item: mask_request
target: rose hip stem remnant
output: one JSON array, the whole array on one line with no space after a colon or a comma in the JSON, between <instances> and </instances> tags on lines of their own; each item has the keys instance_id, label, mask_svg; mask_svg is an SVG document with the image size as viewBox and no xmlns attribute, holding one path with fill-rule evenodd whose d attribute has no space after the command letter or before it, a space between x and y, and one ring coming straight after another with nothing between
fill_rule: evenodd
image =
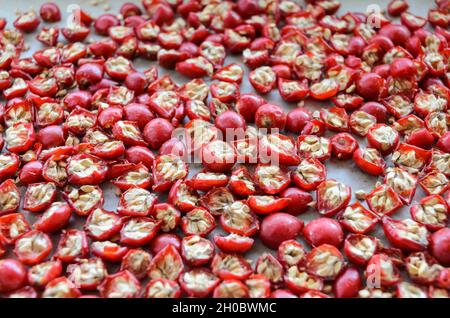
<instances>
[{"instance_id":1,"label":"rose hip stem remnant","mask_svg":"<svg viewBox=\"0 0 450 318\"><path fill-rule=\"evenodd\" d=\"M280 297L301 298L318 297L449 297L450 231L448 224L450 205L450 59L449 38L450 10L448 1L436 1L425 19L412 13L407 0L393 0L380 13L337 13L341 3L336 0L308 0L305 7L292 0L268 1L143 1L141 5L125 2L118 13L92 14L82 7L76 10L77 19L61 26L61 11L56 3L45 3L38 12L21 12L13 22L0 19L0 92L4 101L0 106L0 258L0 288L0 297L88 297L86 293L115 298L198 297ZM330 158L354 163L364 174L379 176L381 181L366 192L330 177ZM24 34L33 32L44 47L25 59L21 54L30 49ZM115 185L119 199L117 206L105 208L104 191L106 184ZM265 97L275 89L286 103L299 103L288 112ZM254 263L248 261L259 241L276 254L262 252ZM307 97L329 103L314 113L304 104ZM157 74L162 67L183 75L183 83L176 83L170 75ZM136 58L155 62L146 69L136 69ZM202 168L190 177L191 158L197 158ZM241 83L246 80L256 93L241 94ZM414 197L419 185L427 196ZM372 230L378 226L384 230L377 238ZM231 53L242 61L229 63ZM410 217L398 212L408 206ZM310 221L299 220L305 213ZM90 40L94 33L101 39Z\"/></svg>"}]
</instances>

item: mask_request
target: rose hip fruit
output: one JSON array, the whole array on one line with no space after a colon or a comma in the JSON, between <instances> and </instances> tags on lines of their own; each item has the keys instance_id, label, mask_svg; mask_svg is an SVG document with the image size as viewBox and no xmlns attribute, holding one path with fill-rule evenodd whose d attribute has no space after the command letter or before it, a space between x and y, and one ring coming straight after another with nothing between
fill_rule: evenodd
<instances>
[{"instance_id":1,"label":"rose hip fruit","mask_svg":"<svg viewBox=\"0 0 450 318\"><path fill-rule=\"evenodd\" d=\"M148 143L151 148L156 150L160 148L162 144L171 138L174 128L172 124L167 120L163 118L155 118L150 121L144 128L143 132L143 136L144 140Z\"/></svg>"},{"instance_id":2,"label":"rose hip fruit","mask_svg":"<svg viewBox=\"0 0 450 318\"><path fill-rule=\"evenodd\" d=\"M260 238L265 245L273 249L277 249L279 245L283 242L287 240L294 239L299 235L301 230L303 226L303 222L295 217L289 214L285 213L274 213L264 218L261 224Z\"/></svg>"}]
</instances>

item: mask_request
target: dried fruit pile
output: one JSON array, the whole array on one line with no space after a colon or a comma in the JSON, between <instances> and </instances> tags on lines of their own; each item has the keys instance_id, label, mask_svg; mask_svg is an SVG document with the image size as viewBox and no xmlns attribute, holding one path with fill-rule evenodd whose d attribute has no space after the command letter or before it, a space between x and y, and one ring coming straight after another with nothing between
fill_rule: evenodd
<instances>
[{"instance_id":1,"label":"dried fruit pile","mask_svg":"<svg viewBox=\"0 0 450 318\"><path fill-rule=\"evenodd\" d=\"M126 2L118 15L103 14L95 18L82 8L75 11L75 19L59 29L52 23L62 20L57 4L43 4L38 12L24 12L10 25L0 18L0 90L6 102L0 108L0 150L0 218L0 294L11 297L88 297L97 293L103 297L421 297L447 297L450 293L449 179L450 175L450 0L437 0L426 19L409 13L406 0L392 0L386 14L336 13L340 5L337 0L316 0L302 6L292 0L257 1L143 0L142 7ZM343 182L326 177L328 159L351 161L365 173L381 177L369 194L356 193L358 200L351 201L352 189ZM248 81L260 95L276 90L286 102L300 102L288 113L256 94L240 94L240 83L247 80L242 63L224 63L229 54L242 55L242 62L249 68ZM158 76L157 65L137 72L134 58L152 60L193 80L179 87L168 75ZM110 183L120 190L120 200L115 211L105 211L103 188ZM27 48L23 34L35 32L45 47L26 59L20 56ZM277 253L264 253L252 264L245 257L257 239ZM203 170L190 177L186 157L192 153L201 158ZM307 98L333 103L312 114L301 102ZM230 143L221 139L219 132L244 132ZM306 225L296 216L313 209L316 217ZM175 129L183 127L188 144L172 137ZM384 229L385 245L373 233L375 226ZM397 211L410 205L410 218L399 218ZM279 165L263 161L262 153L278 158ZM424 189L425 196L414 197L417 187ZM104 36L99 41L89 41L92 34ZM269 134L260 134L256 127L269 129ZM400 16L400 23L390 21L389 17ZM219 227L225 235L210 232ZM81 221L82 227L73 226L73 220Z\"/></svg>"}]
</instances>

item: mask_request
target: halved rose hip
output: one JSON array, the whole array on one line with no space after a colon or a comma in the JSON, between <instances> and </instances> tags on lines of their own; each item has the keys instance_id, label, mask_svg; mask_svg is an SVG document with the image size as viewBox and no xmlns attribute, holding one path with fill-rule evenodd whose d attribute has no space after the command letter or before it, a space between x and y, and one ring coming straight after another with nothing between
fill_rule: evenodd
<instances>
[{"instance_id":1,"label":"halved rose hip","mask_svg":"<svg viewBox=\"0 0 450 318\"><path fill-rule=\"evenodd\" d=\"M39 212L45 209L55 200L57 192L55 184L51 182L45 182L41 183L29 184L25 193L24 198L23 209L33 212Z\"/></svg>"},{"instance_id":2,"label":"halved rose hip","mask_svg":"<svg viewBox=\"0 0 450 318\"><path fill-rule=\"evenodd\" d=\"M317 159L321 161L325 161L327 159L331 156L331 144L328 138L316 136L316 135L300 135L297 140L298 148L300 156L307 158L312 158Z\"/></svg>"},{"instance_id":3,"label":"halved rose hip","mask_svg":"<svg viewBox=\"0 0 450 318\"><path fill-rule=\"evenodd\" d=\"M420 185L427 195L431 195L435 194L440 195L444 193L448 190L449 186L449 180L445 174L438 171L432 171L423 176L419 181Z\"/></svg>"},{"instance_id":4,"label":"halved rose hip","mask_svg":"<svg viewBox=\"0 0 450 318\"><path fill-rule=\"evenodd\" d=\"M152 182L152 176L148 169L145 165L141 164L135 164L137 165L132 165L131 169L126 169L124 173L119 176L110 182L117 186L120 190L125 191L133 187L137 187L145 189L151 186ZM113 167L111 167L110 172L111 172Z\"/></svg>"},{"instance_id":5,"label":"halved rose hip","mask_svg":"<svg viewBox=\"0 0 450 318\"><path fill-rule=\"evenodd\" d=\"M255 170L255 180L258 184L261 190L268 194L275 194L280 192L284 190L290 184L291 180L289 172L286 168L274 165L258 165Z\"/></svg>"},{"instance_id":6,"label":"halved rose hip","mask_svg":"<svg viewBox=\"0 0 450 318\"><path fill-rule=\"evenodd\" d=\"M139 128L135 122L120 120L122 121L117 121L114 125L112 129L113 136L117 139L121 141L127 146L145 146L146 144L139 129Z\"/></svg>"},{"instance_id":7,"label":"halved rose hip","mask_svg":"<svg viewBox=\"0 0 450 318\"><path fill-rule=\"evenodd\" d=\"M173 245L168 245L158 252L154 257L151 262L148 272L150 279L166 279L176 281L180 275L184 270L183 262L181 256Z\"/></svg>"},{"instance_id":8,"label":"halved rose hip","mask_svg":"<svg viewBox=\"0 0 450 318\"><path fill-rule=\"evenodd\" d=\"M19 260L24 264L29 265L34 265L40 263L50 255L53 245L48 235L44 233L39 231L33 230L23 235L15 241L15 245L14 252Z\"/></svg>"},{"instance_id":9,"label":"halved rose hip","mask_svg":"<svg viewBox=\"0 0 450 318\"><path fill-rule=\"evenodd\" d=\"M142 297L147 298L179 298L181 295L180 287L177 282L165 279L153 279L155 280L150 280L145 289Z\"/></svg>"},{"instance_id":10,"label":"halved rose hip","mask_svg":"<svg viewBox=\"0 0 450 318\"><path fill-rule=\"evenodd\" d=\"M278 198L271 196L266 195L266 196L261 195L259 196L250 196L247 201L247 203L250 207L255 213L264 215L280 211L287 207L291 200L290 198Z\"/></svg>"},{"instance_id":11,"label":"halved rose hip","mask_svg":"<svg viewBox=\"0 0 450 318\"><path fill-rule=\"evenodd\" d=\"M105 179L108 168L105 162L99 158L91 155L85 154L81 154L72 157L69 159L67 169L68 179L69 183L76 185L94 185L102 183Z\"/></svg>"},{"instance_id":12,"label":"halved rose hip","mask_svg":"<svg viewBox=\"0 0 450 318\"><path fill-rule=\"evenodd\" d=\"M141 249L130 249L123 258L121 263L120 270L127 270L136 276L136 278L140 280L144 279L147 275L147 271L149 267L152 258L150 253L145 251Z\"/></svg>"},{"instance_id":13,"label":"halved rose hip","mask_svg":"<svg viewBox=\"0 0 450 318\"><path fill-rule=\"evenodd\" d=\"M275 87L276 83L276 78L277 78L276 74L271 67L266 66L262 66L257 68L250 72L249 79L250 83L251 83L255 90L262 94L265 94L271 91Z\"/></svg>"},{"instance_id":14,"label":"halved rose hip","mask_svg":"<svg viewBox=\"0 0 450 318\"><path fill-rule=\"evenodd\" d=\"M297 153L297 149L295 143L293 139L287 136L280 134L270 134L261 137L259 141L259 154L261 162L265 162L265 155L272 160L278 160L279 164L290 166L298 165L300 163L300 159Z\"/></svg>"},{"instance_id":15,"label":"halved rose hip","mask_svg":"<svg viewBox=\"0 0 450 318\"><path fill-rule=\"evenodd\" d=\"M219 140L215 140L210 142L202 147L202 162L203 166L210 170L214 172L223 172L232 168L236 162L237 158L236 151L233 146L225 142Z\"/></svg>"},{"instance_id":16,"label":"halved rose hip","mask_svg":"<svg viewBox=\"0 0 450 318\"><path fill-rule=\"evenodd\" d=\"M91 213L86 221L85 225L85 229L88 235L97 240L105 240L112 237L119 232L122 226L122 220L117 214L98 208Z\"/></svg>"},{"instance_id":17,"label":"halved rose hip","mask_svg":"<svg viewBox=\"0 0 450 318\"><path fill-rule=\"evenodd\" d=\"M88 290L94 290L100 285L107 275L107 270L105 265L101 259L97 258L91 258L89 259L81 259L76 263L68 266L67 271L70 274L68 278L77 286L81 289Z\"/></svg>"},{"instance_id":18,"label":"halved rose hip","mask_svg":"<svg viewBox=\"0 0 450 318\"><path fill-rule=\"evenodd\" d=\"M401 279L399 269L395 265L392 260L388 255L384 254L376 254L371 257L366 267L365 275L370 283L380 285L385 288L390 287L398 283Z\"/></svg>"},{"instance_id":19,"label":"halved rose hip","mask_svg":"<svg viewBox=\"0 0 450 318\"><path fill-rule=\"evenodd\" d=\"M96 186L88 185L84 185L77 189L77 188L70 189L66 192L63 193L63 196L72 209L77 215L82 216L88 216L93 210L102 206L104 200L103 196L103 192L100 187Z\"/></svg>"},{"instance_id":20,"label":"halved rose hip","mask_svg":"<svg viewBox=\"0 0 450 318\"><path fill-rule=\"evenodd\" d=\"M232 233L225 236L214 235L214 241L217 247L222 251L226 253L234 253L241 254L247 252L253 246L254 240L251 238L243 236L236 234Z\"/></svg>"},{"instance_id":21,"label":"halved rose hip","mask_svg":"<svg viewBox=\"0 0 450 318\"><path fill-rule=\"evenodd\" d=\"M28 280L30 285L41 288L45 286L52 280L62 275L62 265L61 261L57 260L49 260L51 261L46 261L35 265L30 268L28 272Z\"/></svg>"},{"instance_id":22,"label":"halved rose hip","mask_svg":"<svg viewBox=\"0 0 450 318\"><path fill-rule=\"evenodd\" d=\"M12 154L2 154L4 153L0 154L0 180L5 180L14 175L19 168L20 161L19 157L15 154L11 153Z\"/></svg>"},{"instance_id":23,"label":"halved rose hip","mask_svg":"<svg viewBox=\"0 0 450 318\"><path fill-rule=\"evenodd\" d=\"M211 268L214 274L218 276L222 279L233 279L244 280L248 278L253 272L249 263L241 256L230 254L219 253L215 255L211 264Z\"/></svg>"},{"instance_id":24,"label":"halved rose hip","mask_svg":"<svg viewBox=\"0 0 450 318\"><path fill-rule=\"evenodd\" d=\"M426 227L416 222L411 219L395 220L385 216L382 220L384 233L389 241L392 245L406 251L414 252L423 250L427 248L429 243L429 233L426 228Z\"/></svg>"},{"instance_id":25,"label":"halved rose hip","mask_svg":"<svg viewBox=\"0 0 450 318\"><path fill-rule=\"evenodd\" d=\"M255 267L255 273L260 274L266 277L273 284L277 285L283 282L284 270L280 263L275 257L268 253L264 253L258 257Z\"/></svg>"},{"instance_id":26,"label":"halved rose hip","mask_svg":"<svg viewBox=\"0 0 450 318\"><path fill-rule=\"evenodd\" d=\"M81 296L81 292L79 290L68 278L64 277L58 277L49 282L45 287L45 289L42 294L42 298L77 298Z\"/></svg>"},{"instance_id":27,"label":"halved rose hip","mask_svg":"<svg viewBox=\"0 0 450 318\"><path fill-rule=\"evenodd\" d=\"M134 246L142 246L146 244L152 240L157 234L159 230L160 225L160 221L156 221L150 218L142 217L133 217L131 218L125 219L122 227L120 231L120 242L127 245Z\"/></svg>"},{"instance_id":28,"label":"halved rose hip","mask_svg":"<svg viewBox=\"0 0 450 318\"><path fill-rule=\"evenodd\" d=\"M72 229L63 232L61 236L59 241L57 250L54 256L63 262L71 263L72 262L79 258L83 258L87 256L89 252L88 240L85 232L80 230Z\"/></svg>"},{"instance_id":29,"label":"halved rose hip","mask_svg":"<svg viewBox=\"0 0 450 318\"><path fill-rule=\"evenodd\" d=\"M241 201L237 201L231 203L223 212L220 217L220 222L223 229L229 233L233 233L244 236L252 236L258 231L259 227L259 222L256 216L251 211L248 205Z\"/></svg>"},{"instance_id":30,"label":"halved rose hip","mask_svg":"<svg viewBox=\"0 0 450 318\"><path fill-rule=\"evenodd\" d=\"M366 200L370 210L377 214L378 216L391 215L399 210L403 205L403 203L398 195L390 185L383 184L373 189L367 196Z\"/></svg>"},{"instance_id":31,"label":"halved rose hip","mask_svg":"<svg viewBox=\"0 0 450 318\"><path fill-rule=\"evenodd\" d=\"M34 224L34 228L38 230L43 232L50 233L58 231L65 227L69 221L72 214L72 211L69 205L65 202L54 202L46 209L40 217Z\"/></svg>"},{"instance_id":32,"label":"halved rose hip","mask_svg":"<svg viewBox=\"0 0 450 318\"><path fill-rule=\"evenodd\" d=\"M398 132L391 127L387 125L382 124L378 124L369 129L367 136L368 142L370 146L380 151L384 155L391 153L397 146L399 141L399 137Z\"/></svg>"},{"instance_id":33,"label":"halved rose hip","mask_svg":"<svg viewBox=\"0 0 450 318\"><path fill-rule=\"evenodd\" d=\"M351 190L348 186L333 179L329 179L324 181L318 186L316 191L317 195L317 208L320 214L327 216L333 216L346 207L351 197Z\"/></svg>"},{"instance_id":34,"label":"halved rose hip","mask_svg":"<svg viewBox=\"0 0 450 318\"><path fill-rule=\"evenodd\" d=\"M378 248L378 244L377 239L373 237L360 234L351 234L347 236L344 245L344 252L347 257L349 261L359 266L365 266L372 256L377 252Z\"/></svg>"},{"instance_id":35,"label":"halved rose hip","mask_svg":"<svg viewBox=\"0 0 450 318\"><path fill-rule=\"evenodd\" d=\"M319 184L325 180L326 176L326 169L324 165L318 160L313 158L304 158L300 163L295 170L291 172L293 182L299 187L304 190L308 191L315 190Z\"/></svg>"},{"instance_id":36,"label":"halved rose hip","mask_svg":"<svg viewBox=\"0 0 450 318\"><path fill-rule=\"evenodd\" d=\"M227 175L223 173L213 172L209 172L206 170L202 170L190 179L185 182L195 190L207 192L213 188L219 187L223 187L227 185L229 179Z\"/></svg>"},{"instance_id":37,"label":"halved rose hip","mask_svg":"<svg viewBox=\"0 0 450 318\"><path fill-rule=\"evenodd\" d=\"M14 153L22 153L30 149L34 143L36 138L34 130L33 125L29 123L17 123L6 129L5 133L6 149Z\"/></svg>"},{"instance_id":38,"label":"halved rose hip","mask_svg":"<svg viewBox=\"0 0 450 318\"><path fill-rule=\"evenodd\" d=\"M31 228L27 220L23 214L19 213L8 214L0 217L0 241L6 244L14 244L15 241L24 234L30 232Z\"/></svg>"},{"instance_id":39,"label":"halved rose hip","mask_svg":"<svg viewBox=\"0 0 450 318\"><path fill-rule=\"evenodd\" d=\"M377 121L377 118L371 114L365 111L361 110L357 110L351 114L349 120L349 122L350 130L354 133L361 136L366 136L370 128L376 125Z\"/></svg>"},{"instance_id":40,"label":"halved rose hip","mask_svg":"<svg viewBox=\"0 0 450 318\"><path fill-rule=\"evenodd\" d=\"M148 191L144 189L140 188L130 188L122 194L117 209L118 213L125 216L146 216L150 214L157 200L156 196Z\"/></svg>"},{"instance_id":41,"label":"halved rose hip","mask_svg":"<svg viewBox=\"0 0 450 318\"><path fill-rule=\"evenodd\" d=\"M229 184L228 185L229 189L234 193L241 196L246 196L254 194L256 191L255 184L248 170L244 165L239 167L235 168L232 172Z\"/></svg>"},{"instance_id":42,"label":"halved rose hip","mask_svg":"<svg viewBox=\"0 0 450 318\"><path fill-rule=\"evenodd\" d=\"M436 260L430 255L426 252L417 252L411 254L406 258L405 262L405 266L408 273L411 279L416 283L428 285L433 283L437 280L440 273L443 268L442 266L438 264Z\"/></svg>"},{"instance_id":43,"label":"halved rose hip","mask_svg":"<svg viewBox=\"0 0 450 318\"><path fill-rule=\"evenodd\" d=\"M195 268L181 274L179 280L181 287L185 293L192 297L205 297L209 296L217 285L219 284L220 280L217 276L208 269L204 268Z\"/></svg>"},{"instance_id":44,"label":"halved rose hip","mask_svg":"<svg viewBox=\"0 0 450 318\"><path fill-rule=\"evenodd\" d=\"M137 298L140 293L141 287L139 282L133 274L126 270L115 273L116 274L108 275L104 280L98 287L101 296L105 298Z\"/></svg>"},{"instance_id":45,"label":"halved rose hip","mask_svg":"<svg viewBox=\"0 0 450 318\"><path fill-rule=\"evenodd\" d=\"M404 143L400 143L399 145L392 155L392 160L395 165L403 167L409 171L414 173L421 171L428 162L430 157L430 151Z\"/></svg>"},{"instance_id":46,"label":"halved rose hip","mask_svg":"<svg viewBox=\"0 0 450 318\"><path fill-rule=\"evenodd\" d=\"M100 258L105 261L110 262L117 262L121 261L128 251L128 247L122 246L116 243L109 241L96 241L91 244L91 248L92 254Z\"/></svg>"},{"instance_id":47,"label":"halved rose hip","mask_svg":"<svg viewBox=\"0 0 450 318\"><path fill-rule=\"evenodd\" d=\"M429 231L435 231L440 229L446 226L448 219L449 210L447 202L439 195L431 195L421 199L419 203L414 205L410 209L411 216L414 221L426 226Z\"/></svg>"},{"instance_id":48,"label":"halved rose hip","mask_svg":"<svg viewBox=\"0 0 450 318\"><path fill-rule=\"evenodd\" d=\"M397 193L400 198L404 203L409 205L411 202L415 193L417 185L417 180L416 176L401 168L397 167L388 168L385 173L385 178L384 180L387 185L391 186L393 190Z\"/></svg>"},{"instance_id":49,"label":"halved rose hip","mask_svg":"<svg viewBox=\"0 0 450 318\"><path fill-rule=\"evenodd\" d=\"M311 274L319 277L326 280L330 280L335 278L341 271L344 268L345 264L344 258L337 248L331 245L323 244L313 249L307 254L306 259L306 266L307 272Z\"/></svg>"},{"instance_id":50,"label":"halved rose hip","mask_svg":"<svg viewBox=\"0 0 450 318\"><path fill-rule=\"evenodd\" d=\"M386 163L383 158L381 154L377 149L373 148L367 148L363 149L358 147L353 154L353 160L360 169L369 174L374 175L382 175L386 167Z\"/></svg>"},{"instance_id":51,"label":"halved rose hip","mask_svg":"<svg viewBox=\"0 0 450 318\"><path fill-rule=\"evenodd\" d=\"M249 291L246 285L241 282L242 281L236 280L224 280L214 289L213 296L215 298L248 298L249 296Z\"/></svg>"},{"instance_id":52,"label":"halved rose hip","mask_svg":"<svg viewBox=\"0 0 450 318\"><path fill-rule=\"evenodd\" d=\"M168 199L168 203L172 204L178 209L183 212L187 212L191 210L196 206L198 201L199 201L199 197L197 191L190 187L186 182L182 180L177 180L171 188L169 194Z\"/></svg>"},{"instance_id":53,"label":"halved rose hip","mask_svg":"<svg viewBox=\"0 0 450 318\"><path fill-rule=\"evenodd\" d=\"M338 215L338 219L342 226L348 231L359 234L363 234L367 233L374 228L374 226L378 223L378 219L376 215L372 212L364 207L360 202L356 202L351 205L346 207L345 210Z\"/></svg>"},{"instance_id":54,"label":"halved rose hip","mask_svg":"<svg viewBox=\"0 0 450 318\"><path fill-rule=\"evenodd\" d=\"M169 190L172 186L177 180L184 179L188 174L188 166L184 163L182 159L176 156L172 155L161 155L155 158L153 165L153 177L154 181L153 190L156 191L164 191Z\"/></svg>"},{"instance_id":55,"label":"halved rose hip","mask_svg":"<svg viewBox=\"0 0 450 318\"><path fill-rule=\"evenodd\" d=\"M202 266L208 264L212 259L214 255L214 247L212 242L198 235L191 235L183 238L181 245L181 254L184 260L191 266Z\"/></svg>"},{"instance_id":56,"label":"halved rose hip","mask_svg":"<svg viewBox=\"0 0 450 318\"><path fill-rule=\"evenodd\" d=\"M214 229L216 225L214 217L204 208L198 207L190 211L184 216L181 221L181 228L183 232L187 235L193 235L206 236Z\"/></svg>"},{"instance_id":57,"label":"halved rose hip","mask_svg":"<svg viewBox=\"0 0 450 318\"><path fill-rule=\"evenodd\" d=\"M0 215L15 212L18 208L20 204L20 195L19 190L12 179L9 179L0 184Z\"/></svg>"}]
</instances>

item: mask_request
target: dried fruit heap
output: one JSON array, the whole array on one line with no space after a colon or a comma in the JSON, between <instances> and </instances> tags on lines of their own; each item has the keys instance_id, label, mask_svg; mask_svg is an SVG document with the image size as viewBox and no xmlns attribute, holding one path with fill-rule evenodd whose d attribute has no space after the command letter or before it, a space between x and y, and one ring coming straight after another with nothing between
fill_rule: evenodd
<instances>
[{"instance_id":1,"label":"dried fruit heap","mask_svg":"<svg viewBox=\"0 0 450 318\"><path fill-rule=\"evenodd\" d=\"M120 15L104 14L94 18L84 9L76 9L75 19L57 28L62 13L55 3L42 4L39 13L31 11L20 14L11 26L0 18L0 91L6 103L0 105L0 264L0 295L7 297L79 297L98 294L103 297L406 297L449 297L450 289L449 179L450 175L450 0L436 0L426 19L412 14L406 0L391 0L387 10L390 17L401 17L397 23L381 13L336 15L340 5L337 0L310 0L303 6L292 0L256 1L142 0L142 7L131 3L122 4ZM347 180L327 178L327 161L331 158L353 161L362 172L381 179L367 195L358 190L354 201ZM288 113L257 94L241 94L240 87L246 76L254 90L262 95L277 89L286 103L300 103ZM136 58L157 62L160 67L173 70L190 79L180 86L168 75L159 76L156 64L142 71L134 67ZM104 208L104 186L112 183L118 190L119 202L112 212ZM262 253L252 265L245 257L258 239L274 253ZM23 34L37 32L36 39L46 47L22 58L28 47ZM192 154L202 157L202 170L190 177L187 159ZM312 114L302 103L307 98L332 103ZM172 137L176 128L185 127L186 144ZM296 216L311 209L315 219L305 224ZM242 63L226 63L229 54L242 55ZM384 229L384 244L373 234L376 226ZM399 210L410 205L410 217L399 217ZM233 140L221 140L223 134L236 133ZM261 135L257 128L267 128L269 135ZM102 38L94 41L89 37L95 33Z\"/></svg>"}]
</instances>

